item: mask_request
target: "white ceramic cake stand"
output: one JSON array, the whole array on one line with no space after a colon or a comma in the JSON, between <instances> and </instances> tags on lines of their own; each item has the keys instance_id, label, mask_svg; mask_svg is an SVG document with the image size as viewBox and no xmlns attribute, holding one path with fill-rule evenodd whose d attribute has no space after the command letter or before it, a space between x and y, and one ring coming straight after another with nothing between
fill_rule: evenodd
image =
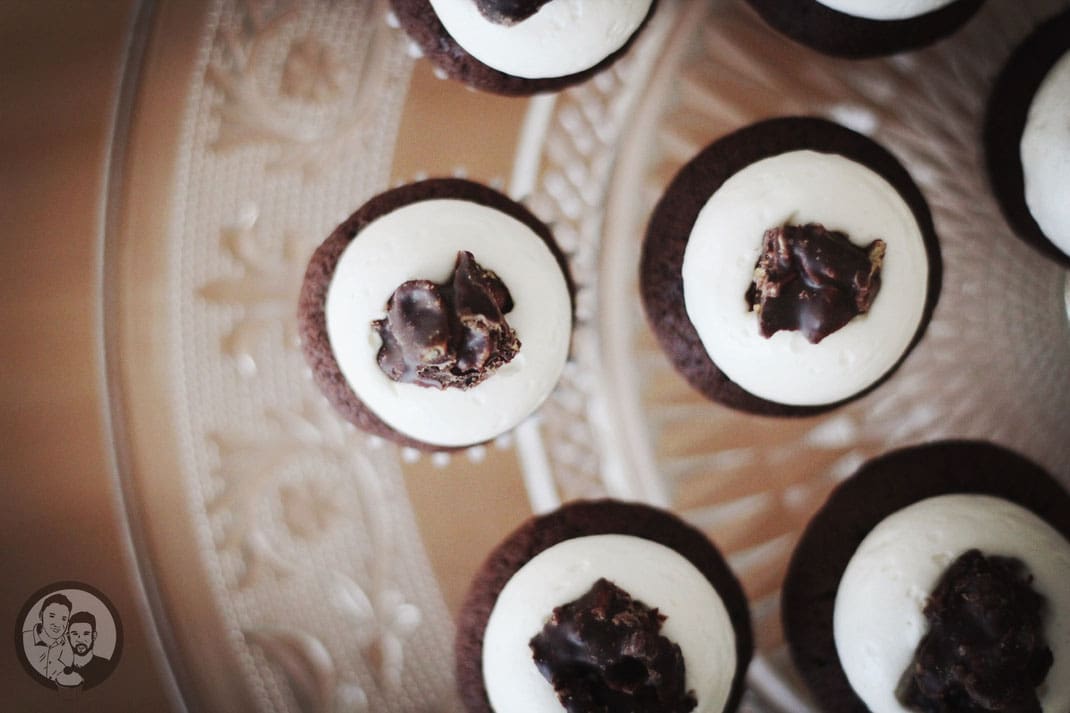
<instances>
[{"instance_id":1,"label":"white ceramic cake stand","mask_svg":"<svg viewBox=\"0 0 1070 713\"><path fill-rule=\"evenodd\" d=\"M490 98L430 77L381 1L206 0L159 5L138 28L120 110L105 250L104 329L122 491L140 571L169 661L189 707L235 711L457 711L452 676L452 612L485 551L523 516L575 497L610 495L668 506L711 535L729 557L750 596L758 642L745 709L802 712L807 698L784 653L778 618L778 593L787 558L803 524L829 491L866 459L893 447L949 436L986 438L1019 450L1064 478L1070 478L1070 336L1065 272L1012 237L987 190L979 138L986 94L1009 50L1059 2L991 0L963 32L929 50L885 60L850 62L823 58L770 32L739 1L667 0L625 59L579 88L532 100ZM675 170L715 137L762 117L808 113L833 118L882 142L907 166L931 202L944 256L944 291L926 337L889 382L851 406L808 420L771 420L737 414L702 400L673 372L644 323L637 292L638 252L648 213ZM574 356L559 387L536 416L495 444L452 456L420 456L358 433L338 418L310 381L296 341L296 298L307 257L332 227L373 194L400 180L457 168L512 192L552 226L570 261L578 289Z\"/></svg>"}]
</instances>

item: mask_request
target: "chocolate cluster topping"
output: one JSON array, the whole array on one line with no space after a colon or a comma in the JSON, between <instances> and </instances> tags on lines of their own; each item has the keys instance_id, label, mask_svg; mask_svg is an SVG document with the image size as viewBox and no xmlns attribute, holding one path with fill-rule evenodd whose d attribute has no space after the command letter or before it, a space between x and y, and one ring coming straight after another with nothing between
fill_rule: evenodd
<instances>
[{"instance_id":1,"label":"chocolate cluster topping","mask_svg":"<svg viewBox=\"0 0 1070 713\"><path fill-rule=\"evenodd\" d=\"M478 9L487 19L498 24L511 25L524 20L533 15L551 0L475 0Z\"/></svg>"},{"instance_id":2,"label":"chocolate cluster topping","mask_svg":"<svg viewBox=\"0 0 1070 713\"><path fill-rule=\"evenodd\" d=\"M1053 663L1052 653L1045 641L1042 628L1043 597L1031 587L1032 579L1019 559L986 555L971 549L955 560L945 572L927 601L924 612L931 628L919 644L912 664L904 673L896 694L904 706L927 713L1041 713L1036 691Z\"/></svg>"},{"instance_id":3,"label":"chocolate cluster topping","mask_svg":"<svg viewBox=\"0 0 1070 713\"><path fill-rule=\"evenodd\" d=\"M376 358L380 367L392 380L426 387L467 389L477 385L514 358L521 346L515 331L506 322L504 315L512 310L513 302L508 289L497 275L479 265L469 251L459 251L452 277L442 285L422 279L405 282L394 291L386 305L387 317L372 323L383 342Z\"/></svg>"},{"instance_id":4,"label":"chocolate cluster topping","mask_svg":"<svg viewBox=\"0 0 1070 713\"><path fill-rule=\"evenodd\" d=\"M767 230L764 234L762 248L755 269L753 281L745 296L750 308L758 313L760 332L766 339L781 330L798 330L812 343L817 343L849 322L852 318L869 310L880 288L880 274L886 246L883 240L875 240L865 247L854 245L843 232L828 230L820 224L809 223L805 225L788 225Z\"/></svg>"},{"instance_id":5,"label":"chocolate cluster topping","mask_svg":"<svg viewBox=\"0 0 1070 713\"><path fill-rule=\"evenodd\" d=\"M569 713L686 713L697 706L695 694L685 688L685 666L680 647L659 633L664 616L637 600L608 580L601 578L579 599L554 609L552 616L541 632L530 641L535 663L542 675L552 684L563 707Z\"/></svg>"}]
</instances>

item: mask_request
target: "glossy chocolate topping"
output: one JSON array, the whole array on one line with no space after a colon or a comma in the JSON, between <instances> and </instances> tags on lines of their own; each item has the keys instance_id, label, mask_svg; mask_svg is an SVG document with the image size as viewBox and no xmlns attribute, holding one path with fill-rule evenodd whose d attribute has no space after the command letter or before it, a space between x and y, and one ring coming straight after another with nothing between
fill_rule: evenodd
<instances>
[{"instance_id":1,"label":"glossy chocolate topping","mask_svg":"<svg viewBox=\"0 0 1070 713\"><path fill-rule=\"evenodd\" d=\"M868 311L880 288L880 272L885 250L885 242L877 239L865 247L855 246L842 231L829 231L819 224L810 223L802 226L785 226L766 230L752 283L746 295L747 302L758 314L761 334L767 338L781 330L799 330L813 344L846 325L854 317Z\"/></svg>"},{"instance_id":2,"label":"glossy chocolate topping","mask_svg":"<svg viewBox=\"0 0 1070 713\"><path fill-rule=\"evenodd\" d=\"M486 18L495 23L509 25L522 21L535 14L540 8L552 0L475 0L479 10Z\"/></svg>"},{"instance_id":3,"label":"glossy chocolate topping","mask_svg":"<svg viewBox=\"0 0 1070 713\"><path fill-rule=\"evenodd\" d=\"M698 705L694 693L685 689L685 666L680 647L659 633L664 616L637 600L603 577L586 593L574 601L556 608L547 624L530 642L535 663L541 673L553 686L567 713L687 713Z\"/></svg>"},{"instance_id":4,"label":"glossy chocolate topping","mask_svg":"<svg viewBox=\"0 0 1070 713\"><path fill-rule=\"evenodd\" d=\"M438 284L425 280L407 281L397 288L388 301L386 318L372 322L383 342L376 358L380 367L391 380L428 387L468 389L482 382L500 367L513 359L521 346L515 332L506 321L504 315L513 309L513 303L508 289L496 274L480 266L469 251L459 251L453 275L446 283Z\"/></svg>"},{"instance_id":5,"label":"glossy chocolate topping","mask_svg":"<svg viewBox=\"0 0 1070 713\"><path fill-rule=\"evenodd\" d=\"M1041 709L1036 690L1044 679L1053 662L1052 652L1045 642L1042 625L1043 598L1031 586L1032 579L1019 559L986 555L977 550L969 550L954 561L944 573L923 609L931 628L917 648L914 660L903 676L896 694L904 706L927 713L1040 713Z\"/></svg>"}]
</instances>

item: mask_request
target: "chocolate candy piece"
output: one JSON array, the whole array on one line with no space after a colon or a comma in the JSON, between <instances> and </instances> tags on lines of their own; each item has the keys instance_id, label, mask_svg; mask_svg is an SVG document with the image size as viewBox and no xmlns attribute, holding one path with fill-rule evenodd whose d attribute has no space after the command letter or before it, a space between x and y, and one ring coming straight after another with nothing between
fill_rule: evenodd
<instances>
[{"instance_id":1,"label":"chocolate candy piece","mask_svg":"<svg viewBox=\"0 0 1070 713\"><path fill-rule=\"evenodd\" d=\"M766 339L781 330L800 330L810 343L816 343L845 325L855 316L868 311L880 287L880 274L885 248L884 241L876 240L864 248L853 244L843 232L829 231L819 224L810 223L802 226L785 226L766 230L753 282L746 295L747 303L758 313L760 332Z\"/></svg>"},{"instance_id":2,"label":"chocolate candy piece","mask_svg":"<svg viewBox=\"0 0 1070 713\"><path fill-rule=\"evenodd\" d=\"M511 25L526 19L537 12L551 0L475 0L480 13L489 20L498 24Z\"/></svg>"},{"instance_id":3,"label":"chocolate candy piece","mask_svg":"<svg viewBox=\"0 0 1070 713\"><path fill-rule=\"evenodd\" d=\"M452 278L441 285L425 280L410 280L397 288L387 303L387 317L372 323L383 342L377 356L378 365L392 380L427 387L468 389L482 382L501 366L512 360L520 348L520 341L503 316L513 309L513 303L509 291L497 275L479 265L470 252L460 250Z\"/></svg>"},{"instance_id":4,"label":"chocolate candy piece","mask_svg":"<svg viewBox=\"0 0 1070 713\"><path fill-rule=\"evenodd\" d=\"M687 713L698 705L694 694L685 690L685 667L680 647L658 632L665 617L604 578L600 578L589 591L574 601L554 609L551 619L530 642L534 660L543 676L552 683L565 710L571 713L589 713L593 711L612 711L622 713Z\"/></svg>"},{"instance_id":5,"label":"chocolate candy piece","mask_svg":"<svg viewBox=\"0 0 1070 713\"><path fill-rule=\"evenodd\" d=\"M903 676L897 695L904 705L928 713L1032 713L1041 711L1036 689L1044 679L1053 662L1052 652L1045 642L1041 617L1044 600L1030 585L1032 577L1027 574L1021 561L1011 557L986 556L974 548L963 554L947 568L923 609L931 628L918 645L914 660Z\"/></svg>"}]
</instances>

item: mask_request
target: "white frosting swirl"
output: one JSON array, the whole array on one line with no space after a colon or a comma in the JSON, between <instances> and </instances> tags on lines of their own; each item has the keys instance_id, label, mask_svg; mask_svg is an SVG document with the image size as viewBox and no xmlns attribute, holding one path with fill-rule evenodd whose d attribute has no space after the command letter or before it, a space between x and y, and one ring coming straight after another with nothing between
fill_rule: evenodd
<instances>
[{"instance_id":1,"label":"white frosting swirl","mask_svg":"<svg viewBox=\"0 0 1070 713\"><path fill-rule=\"evenodd\" d=\"M895 188L870 168L838 155L802 150L777 155L751 164L729 178L709 199L696 218L685 252L682 273L686 311L711 359L732 381L756 396L787 405L818 405L832 403L856 394L882 377L895 364L911 343L925 309L929 266L923 237L911 210ZM865 245L880 237L887 245L881 276L882 285L869 311L813 345L799 331L781 331L766 339L760 335L757 317L745 300L766 230L778 225L821 223L829 230L844 231L855 245Z\"/></svg>"},{"instance_id":2,"label":"white frosting swirl","mask_svg":"<svg viewBox=\"0 0 1070 713\"><path fill-rule=\"evenodd\" d=\"M474 0L429 0L444 28L465 51L488 66L510 75L523 78L550 78L566 76L589 69L623 46L641 25L649 11L653 0L551 0L530 17L512 25L495 23L481 14Z\"/></svg>"},{"instance_id":3,"label":"white frosting swirl","mask_svg":"<svg viewBox=\"0 0 1070 713\"><path fill-rule=\"evenodd\" d=\"M873 20L899 20L912 18L938 10L955 1L953 0L816 0L821 4L839 12L861 18Z\"/></svg>"},{"instance_id":4,"label":"white frosting swirl","mask_svg":"<svg viewBox=\"0 0 1070 713\"><path fill-rule=\"evenodd\" d=\"M407 204L373 221L343 250L328 290L325 307L327 332L335 359L351 388L372 411L394 429L415 439L439 446L462 446L488 440L514 427L537 408L557 383L568 355L572 326L570 293L560 267L544 241L525 224L497 210L464 200L436 199ZM469 250L480 265L498 274L510 291L515 307L505 317L522 343L517 356L477 386L465 391L453 388L440 390L390 380L379 367L376 358L382 341L371 324L385 315L385 305L395 289L408 280L428 279L442 284L451 275L458 251Z\"/></svg>"},{"instance_id":5,"label":"white frosting swirl","mask_svg":"<svg viewBox=\"0 0 1070 713\"><path fill-rule=\"evenodd\" d=\"M1051 68L1033 98L1021 140L1020 149L1024 178L1026 204L1041 230L1049 240L1065 254L1070 255L1070 50Z\"/></svg>"},{"instance_id":6,"label":"white frosting swirl","mask_svg":"<svg viewBox=\"0 0 1070 713\"><path fill-rule=\"evenodd\" d=\"M714 587L686 558L669 548L646 539L623 535L596 535L566 540L540 553L518 570L502 589L488 620L483 642L483 678L491 705L495 711L513 713L560 713L562 708L550 683L537 671L528 642L542 630L553 609L583 596L599 578L605 577L639 601L667 616L660 632L681 647L685 665L686 687L695 693L698 705L693 713L721 713L729 695L736 668L735 633L725 606Z\"/></svg>"},{"instance_id":7,"label":"white frosting swirl","mask_svg":"<svg viewBox=\"0 0 1070 713\"><path fill-rule=\"evenodd\" d=\"M895 690L928 626L922 612L925 601L948 566L967 550L977 548L984 554L1014 557L1022 560L1034 578L1032 587L1045 598L1044 631L1055 660L1038 692L1044 713L1066 713L1070 708L1070 541L1031 511L1000 498L965 493L928 498L888 516L867 535L849 562L838 589L834 613L834 633L837 652L851 686L873 713L912 713L895 698Z\"/></svg>"}]
</instances>

